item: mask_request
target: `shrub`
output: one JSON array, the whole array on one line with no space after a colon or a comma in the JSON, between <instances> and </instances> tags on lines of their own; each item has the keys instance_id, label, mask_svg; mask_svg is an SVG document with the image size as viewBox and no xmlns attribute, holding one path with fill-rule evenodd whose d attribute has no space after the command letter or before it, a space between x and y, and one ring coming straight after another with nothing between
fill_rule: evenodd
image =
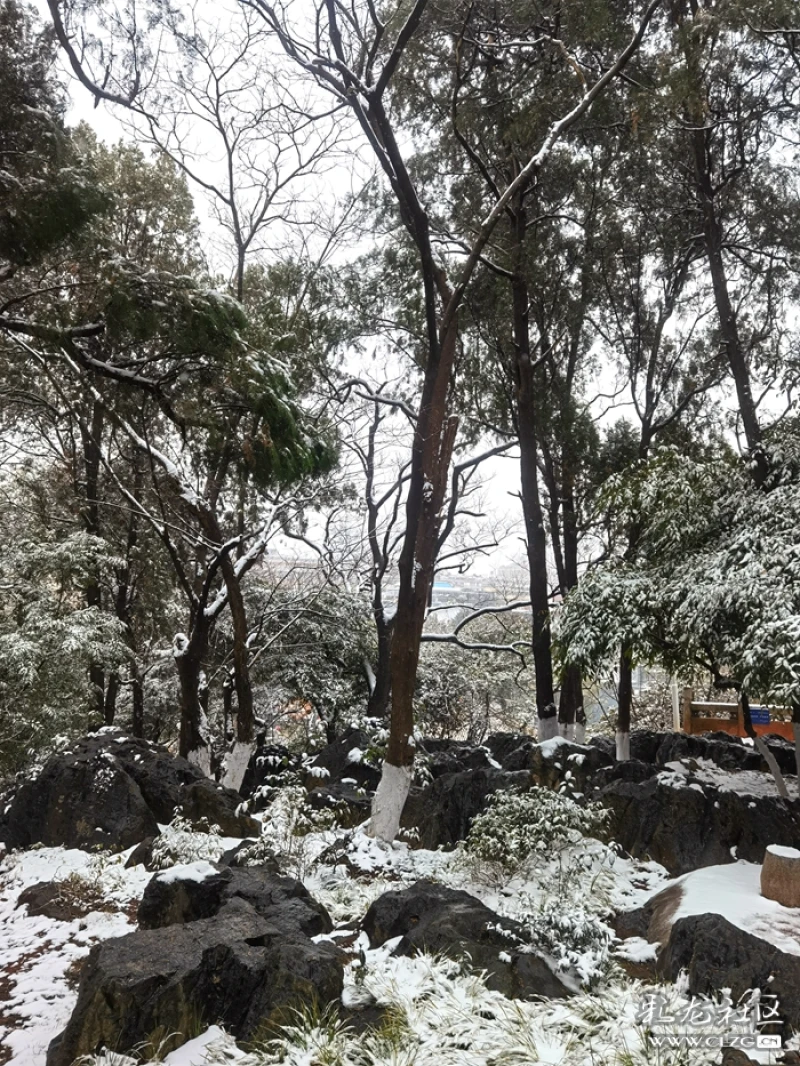
<instances>
[{"instance_id":1,"label":"shrub","mask_svg":"<svg viewBox=\"0 0 800 1066\"><path fill-rule=\"evenodd\" d=\"M595 835L602 831L609 814L597 804L581 805L569 797L546 788L535 786L525 792L515 789L495 793L487 810L475 817L465 843L465 851L479 861L495 864L507 873L513 873L529 863L543 862L576 842L582 836Z\"/></svg>"}]
</instances>

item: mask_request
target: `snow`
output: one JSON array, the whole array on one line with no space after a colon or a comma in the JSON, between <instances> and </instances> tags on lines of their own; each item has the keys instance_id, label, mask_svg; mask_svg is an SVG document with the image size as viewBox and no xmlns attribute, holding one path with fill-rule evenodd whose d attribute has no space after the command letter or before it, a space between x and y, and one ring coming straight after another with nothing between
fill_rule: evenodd
<instances>
[{"instance_id":1,"label":"snow","mask_svg":"<svg viewBox=\"0 0 800 1066\"><path fill-rule=\"evenodd\" d=\"M131 915L132 901L138 899L151 875L139 867L125 871L124 865L128 852L115 856L91 854L77 849L40 848L24 852L15 852L0 862L0 976L8 979L8 1000L0 1003L0 1051L10 1052L9 1066L43 1066L48 1043L63 1029L75 1004L76 993L67 982L67 972L72 964L86 956L94 942L130 933L135 926ZM84 917L63 921L28 915L26 906L17 907L19 894L30 885L51 881L64 881L78 891L83 884L97 890L112 911L92 911Z\"/></svg>"},{"instance_id":2,"label":"snow","mask_svg":"<svg viewBox=\"0 0 800 1066\"><path fill-rule=\"evenodd\" d=\"M179 881L202 882L217 874L217 870L207 860L198 860L191 863L177 865L157 874L158 880L165 883L173 883Z\"/></svg>"},{"instance_id":3,"label":"snow","mask_svg":"<svg viewBox=\"0 0 800 1066\"><path fill-rule=\"evenodd\" d=\"M614 953L616 957L629 961L641 963L655 961L658 949L657 945L649 942L645 939L640 937L632 937L625 940L616 949Z\"/></svg>"},{"instance_id":4,"label":"snow","mask_svg":"<svg viewBox=\"0 0 800 1066\"><path fill-rule=\"evenodd\" d=\"M683 760L666 763L664 769L656 776L659 782L670 787L681 788L693 785L699 790L709 787L715 788L722 792L734 792L740 795L756 797L778 797L778 791L774 780L770 774L758 771L731 771L723 770L711 761L703 758L691 759L691 767ZM791 795L797 795L797 778L785 774L784 778Z\"/></svg>"},{"instance_id":5,"label":"snow","mask_svg":"<svg viewBox=\"0 0 800 1066\"><path fill-rule=\"evenodd\" d=\"M347 763L360 763L363 758L363 753L361 749L357 747L353 747L349 752L347 756Z\"/></svg>"},{"instance_id":6,"label":"snow","mask_svg":"<svg viewBox=\"0 0 800 1066\"><path fill-rule=\"evenodd\" d=\"M703 868L682 876L673 881L682 885L682 898L671 920L673 922L685 917L702 914L719 914L735 926L772 944L784 952L800 956L800 908L789 908L761 895L760 883L762 866L741 860L735 863Z\"/></svg>"},{"instance_id":7,"label":"snow","mask_svg":"<svg viewBox=\"0 0 800 1066\"><path fill-rule=\"evenodd\" d=\"M224 1031L218 1025L212 1025L206 1032L185 1044L168 1055L164 1060L164 1066L205 1066L209 1059L209 1053L215 1050L214 1045L224 1047L228 1040Z\"/></svg>"},{"instance_id":8,"label":"snow","mask_svg":"<svg viewBox=\"0 0 800 1066\"><path fill-rule=\"evenodd\" d=\"M569 743L566 738L559 734L540 741L538 745L543 755L546 759L550 759L555 756L557 749ZM540 727L542 721L549 721L547 718L540 721Z\"/></svg>"},{"instance_id":9,"label":"snow","mask_svg":"<svg viewBox=\"0 0 800 1066\"><path fill-rule=\"evenodd\" d=\"M402 1047L391 1048L372 1034L342 1030L320 1021L299 1019L270 1051L274 1058L240 1048L216 1025L165 1058L166 1066L264 1066L269 1060L297 1066L330 1061L344 1066L406 1064L417 1066L487 1066L488 1062L548 1066L620 1066L648 1066L653 1061L636 1015L645 994L655 988L672 1006L687 1002L681 986L642 985L610 964L613 958L642 963L652 961L656 947L636 937L616 946L609 926L605 947L579 947L562 977L577 991L571 1000L513 1001L487 989L481 975L447 959L394 956L395 941L371 950L363 933L352 943L354 924L378 896L427 878L474 895L504 919L530 924L552 913L565 921L565 934L604 926L612 911L639 906L671 881L661 865L621 857L601 842L588 839L537 859L536 866L509 877L498 877L459 847L450 852L416 849L400 839L389 843L370 835L366 825L347 832L327 829L293 836L293 795L285 788L264 814L265 831L288 871L299 875L312 895L327 907L335 929L313 940L340 944L355 959L346 966L343 1002L350 1010L377 1004L403 1020ZM94 940L130 932L132 906L151 876L141 867L123 870L127 854L111 857L58 849L37 849L7 858L0 871L0 973L22 958L25 964L14 978L11 1006L24 1025L6 1033L0 1020L0 1049L12 1048L12 1066L43 1066L45 1046L65 1025L75 999L63 976L73 959L84 956ZM739 863L691 873L680 879L685 894L675 917L713 910L784 949L800 955L800 913L759 896L760 867ZM30 917L13 905L24 886L73 874L96 881L121 910L63 923ZM215 873L210 861L198 858L157 874L161 880L203 880ZM697 1050L680 1059L664 1059L663 1066L707 1066L712 1060ZM106 1056L89 1061L95 1066L135 1066L134 1058ZM28 955L44 945L45 952L29 959ZM561 738L548 743L556 750Z\"/></svg>"},{"instance_id":10,"label":"snow","mask_svg":"<svg viewBox=\"0 0 800 1066\"><path fill-rule=\"evenodd\" d=\"M800 859L800 850L791 847L773 844L768 846L766 851L778 857L789 859Z\"/></svg>"}]
</instances>

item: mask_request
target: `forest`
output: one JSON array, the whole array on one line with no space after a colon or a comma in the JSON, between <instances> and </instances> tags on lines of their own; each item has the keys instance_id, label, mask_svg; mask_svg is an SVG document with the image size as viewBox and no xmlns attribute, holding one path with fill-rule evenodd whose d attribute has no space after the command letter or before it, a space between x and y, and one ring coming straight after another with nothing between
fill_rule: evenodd
<instances>
[{"instance_id":1,"label":"forest","mask_svg":"<svg viewBox=\"0 0 800 1066\"><path fill-rule=\"evenodd\" d=\"M291 850L308 834L336 850L303 790L368 830L351 848L386 871L410 826L422 842L413 875L441 881L437 848L465 848L482 869L499 862L512 881L535 851L551 853L553 826L593 842L570 876L612 846L679 877L730 862L764 863L764 848L800 846L800 313L800 21L788 0L186 0L0 1L0 796L8 847L89 847L92 839L21 828L26 781L115 737L146 761L157 749L188 763L198 796L209 781L244 798L221 837L283 836L299 882L317 860ZM632 811L598 792L642 783L657 767L660 786L726 790L715 774L758 773L776 821L731 838L685 857L623 828ZM735 708L742 740L675 738L683 690ZM415 813L421 790L466 773L454 794L464 822L452 829ZM136 782L163 835L197 834ZM185 842L172 860L215 864L223 853ZM563 960L553 911L532 941ZM589 951L610 950L594 914L582 916ZM336 1052L303 1063L350 1063L351 1045ZM782 718L782 741L758 725ZM501 783L475 785L479 774L506 774Z\"/></svg>"}]
</instances>

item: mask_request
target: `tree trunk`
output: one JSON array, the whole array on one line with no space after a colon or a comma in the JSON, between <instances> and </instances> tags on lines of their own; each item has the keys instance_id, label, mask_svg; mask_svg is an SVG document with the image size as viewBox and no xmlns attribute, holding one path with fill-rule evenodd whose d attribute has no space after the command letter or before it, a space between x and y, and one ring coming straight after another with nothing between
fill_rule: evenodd
<instances>
[{"instance_id":1,"label":"tree trunk","mask_svg":"<svg viewBox=\"0 0 800 1066\"><path fill-rule=\"evenodd\" d=\"M447 417L447 399L457 340L457 318L429 354L412 448L412 458L406 509L406 531L398 565L400 582L390 650L391 704L390 733L380 782L373 801L371 827L373 835L389 841L394 839L411 782L415 749L413 704L422 632L434 570L438 532L457 425L457 419Z\"/></svg>"},{"instance_id":2,"label":"tree trunk","mask_svg":"<svg viewBox=\"0 0 800 1066\"><path fill-rule=\"evenodd\" d=\"M562 735L581 743L585 742L585 717L583 704L582 675L581 668L575 664L571 664L566 667L562 683L559 705L559 730ZM578 543L577 520L573 487L570 478L564 477L562 513L563 565L563 590L565 594L578 585Z\"/></svg>"},{"instance_id":3,"label":"tree trunk","mask_svg":"<svg viewBox=\"0 0 800 1066\"><path fill-rule=\"evenodd\" d=\"M367 716L384 722L388 719L391 690L391 674L390 670L391 652L391 626L378 624L378 640L377 659L374 674L374 682L367 706Z\"/></svg>"},{"instance_id":4,"label":"tree trunk","mask_svg":"<svg viewBox=\"0 0 800 1066\"><path fill-rule=\"evenodd\" d=\"M742 688L739 692L739 699L742 710L742 716L745 732L753 742L755 748L766 762L775 782L779 794L783 799L788 800L789 796L785 781L778 765L777 761L762 737L757 734L753 725L749 700L746 693Z\"/></svg>"},{"instance_id":5,"label":"tree trunk","mask_svg":"<svg viewBox=\"0 0 800 1066\"><path fill-rule=\"evenodd\" d=\"M623 645L620 655L619 666L618 697L618 705L616 729L616 757L618 761L628 761L630 757L630 736L633 687L632 678L632 653L629 646Z\"/></svg>"},{"instance_id":6,"label":"tree trunk","mask_svg":"<svg viewBox=\"0 0 800 1066\"><path fill-rule=\"evenodd\" d=\"M116 703L120 685L118 673L115 671L109 675L108 683L105 694L104 711L104 721L107 726L113 725L116 712Z\"/></svg>"},{"instance_id":7,"label":"tree trunk","mask_svg":"<svg viewBox=\"0 0 800 1066\"><path fill-rule=\"evenodd\" d=\"M101 460L99 443L102 435L104 423L104 408L97 400L93 405L90 425L87 430L82 428L82 439L84 478L84 487L83 526L86 533L95 536L100 536L99 499L99 475ZM106 719L105 686L105 673L101 664L91 663L89 669L89 677L92 708L97 717L110 724ZM100 586L95 576L91 576L87 582L85 593L87 607L100 609L102 605L102 595Z\"/></svg>"},{"instance_id":8,"label":"tree trunk","mask_svg":"<svg viewBox=\"0 0 800 1066\"><path fill-rule=\"evenodd\" d=\"M144 696L143 683L135 660L132 664L130 682L131 686L132 712L131 728L133 737L144 738Z\"/></svg>"},{"instance_id":9,"label":"tree trunk","mask_svg":"<svg viewBox=\"0 0 800 1066\"><path fill-rule=\"evenodd\" d=\"M198 766L210 777L211 768L206 716L201 696L202 662L208 639L208 628L204 619L196 620L190 640L176 644L174 654L179 681L180 697L180 717L179 754Z\"/></svg>"},{"instance_id":10,"label":"tree trunk","mask_svg":"<svg viewBox=\"0 0 800 1066\"><path fill-rule=\"evenodd\" d=\"M694 103L688 116L691 129L691 147L695 179L695 190L702 214L704 243L722 340L735 386L745 439L756 464L756 478L760 484L766 476L767 466L762 444L762 434L753 397L747 358L741 339L737 317L730 296L727 273L723 256L724 232L718 213L715 197L710 120L702 103L708 95L698 53L690 35L686 35L684 53L691 86L689 98Z\"/></svg>"},{"instance_id":11,"label":"tree trunk","mask_svg":"<svg viewBox=\"0 0 800 1066\"><path fill-rule=\"evenodd\" d=\"M550 632L549 595L547 568L547 545L544 516L540 497L538 464L536 382L530 347L529 297L522 256L525 228L525 213L519 200L515 212L517 249L517 263L512 283L513 329L517 426L520 450L521 497L525 527L532 617L532 638L531 643L534 665L539 741L546 740L558 734L558 726L555 704Z\"/></svg>"},{"instance_id":12,"label":"tree trunk","mask_svg":"<svg viewBox=\"0 0 800 1066\"><path fill-rule=\"evenodd\" d=\"M560 735L582 743L585 738L585 720L583 712L582 670L578 665L572 664L565 669L561 686L558 717Z\"/></svg>"}]
</instances>

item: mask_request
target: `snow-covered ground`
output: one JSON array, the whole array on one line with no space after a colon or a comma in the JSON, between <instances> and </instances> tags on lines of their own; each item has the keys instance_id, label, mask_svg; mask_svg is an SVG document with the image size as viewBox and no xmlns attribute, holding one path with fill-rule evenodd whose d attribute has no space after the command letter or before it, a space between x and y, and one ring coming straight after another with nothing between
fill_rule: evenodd
<instances>
[{"instance_id":1,"label":"snow-covered ground","mask_svg":"<svg viewBox=\"0 0 800 1066\"><path fill-rule=\"evenodd\" d=\"M737 927L770 943L784 952L800 956L800 908L789 908L760 894L761 865L740 861L735 863L703 868L677 878L669 884L681 884L682 896L677 908L670 919L671 923L688 916L711 913L720 915Z\"/></svg>"},{"instance_id":2,"label":"snow-covered ground","mask_svg":"<svg viewBox=\"0 0 800 1066\"><path fill-rule=\"evenodd\" d=\"M616 942L608 922L612 912L637 907L672 881L658 864L624 859L599 841L585 839L550 855L510 878L458 848L451 852L418 850L404 843L385 845L363 831L319 830L297 836L297 816L290 789L263 816L266 840L279 852L285 872L299 877L330 912L335 926L331 939L347 944L352 960L346 969L344 1005L370 1004L384 1009L384 1024L358 1036L333 1014L303 1017L278 1040L258 1050L238 1048L230 1036L215 1027L166 1057L167 1066L267 1066L274 1063L296 1066L680 1066L707 1066L720 1060L717 1051L658 1048L637 1013L653 988L627 976L617 960L646 961L654 948L640 941ZM124 870L125 857L43 848L7 856L0 866L0 1062L18 1066L43 1066L48 1042L63 1029L76 1000L75 965L99 939L125 934L134 928L136 904L151 876L142 866ZM471 893L502 915L542 931L555 930L554 950L548 958L577 993L565 1001L513 1001L487 989L480 975L449 959L392 957L390 944L372 951L362 934L353 945L353 927L379 895L411 884L424 877ZM741 862L683 876L684 898L675 916L714 911L786 951L800 954L800 914L759 896L760 867ZM24 887L53 879L68 884L78 897L102 898L104 908L66 922L31 916L16 904ZM175 864L189 864L197 877L233 842L172 826L163 835L173 843ZM688 1002L681 986L657 987L672 1005ZM96 1060L106 1066L134 1066L134 1060L112 1055ZM759 1060L774 1062L765 1051Z\"/></svg>"},{"instance_id":3,"label":"snow-covered ground","mask_svg":"<svg viewBox=\"0 0 800 1066\"><path fill-rule=\"evenodd\" d=\"M124 864L127 853L113 857L59 848L44 848L9 854L0 865L0 1062L12 1066L36 1066L43 1065L48 1044L64 1027L76 1002L74 975L76 961L86 956L94 942L123 935L135 928L135 907L150 876L141 866L125 871ZM62 882L74 900L101 898L107 910L93 910L68 922L27 915L27 906L17 906L20 893L29 886L52 881Z\"/></svg>"}]
</instances>

